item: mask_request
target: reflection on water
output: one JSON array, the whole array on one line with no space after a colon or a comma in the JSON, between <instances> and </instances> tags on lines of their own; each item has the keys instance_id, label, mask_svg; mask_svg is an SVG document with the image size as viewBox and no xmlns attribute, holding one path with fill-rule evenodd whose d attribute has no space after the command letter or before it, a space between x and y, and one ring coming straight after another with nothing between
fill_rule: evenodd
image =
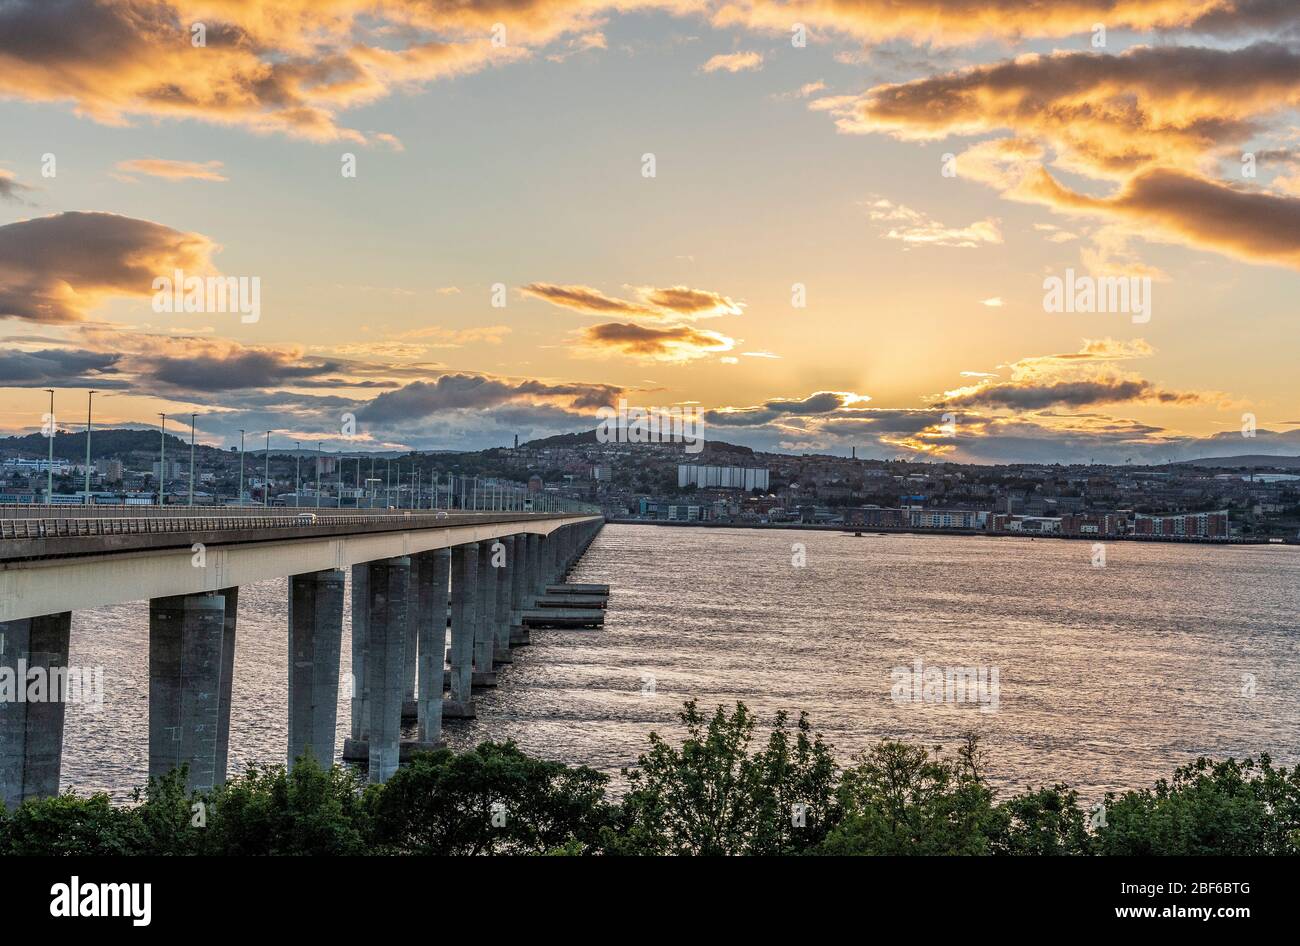
<instances>
[{"instance_id":1,"label":"reflection on water","mask_svg":"<svg viewBox=\"0 0 1300 946\"><path fill-rule=\"evenodd\" d=\"M1147 784L1198 754L1242 755L1266 750L1287 764L1300 760L1300 550L1274 547L1206 547L1110 542L1104 568L1093 568L1090 542L968 537L852 536L833 533L611 525L603 530L570 579L611 584L610 612L603 631L533 631L533 646L518 650L495 690L478 692L478 720L448 722L446 737L460 748L485 738L514 739L527 752L609 772L635 761L650 730L670 731L681 702L694 696L707 705L743 699L766 720L778 709L806 710L843 760L883 736L949 746L967 728L983 732L995 780L1013 787L1066 780L1086 795ZM147 601L74 614L71 663L105 668L105 709L97 715L69 706L63 769L64 786L125 798L147 775ZM286 749L287 580L248 585L241 590L230 763L283 762ZM891 669L924 666L997 668L999 684L997 712L980 712L978 705L893 701ZM347 701L340 699L339 749L349 721ZM794 567L794 542L806 546L806 567ZM346 613L342 672L351 669Z\"/></svg>"}]
</instances>

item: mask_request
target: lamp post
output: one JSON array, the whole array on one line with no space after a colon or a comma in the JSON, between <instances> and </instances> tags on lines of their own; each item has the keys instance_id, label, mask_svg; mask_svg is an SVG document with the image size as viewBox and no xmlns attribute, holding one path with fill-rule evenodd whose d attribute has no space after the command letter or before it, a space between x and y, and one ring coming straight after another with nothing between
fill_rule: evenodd
<instances>
[{"instance_id":1,"label":"lamp post","mask_svg":"<svg viewBox=\"0 0 1300 946\"><path fill-rule=\"evenodd\" d=\"M91 501L90 489L91 485L91 444L92 408L93 396L96 390L88 390L88 405L86 435L86 460L84 505L90 505Z\"/></svg>"},{"instance_id":2,"label":"lamp post","mask_svg":"<svg viewBox=\"0 0 1300 946\"><path fill-rule=\"evenodd\" d=\"M160 413L160 452L159 475L159 506L162 507L165 502L165 425L166 413Z\"/></svg>"},{"instance_id":3,"label":"lamp post","mask_svg":"<svg viewBox=\"0 0 1300 946\"><path fill-rule=\"evenodd\" d=\"M245 429L240 429L241 436L240 453L239 488L237 506L243 506L244 502L244 483L245 461Z\"/></svg>"},{"instance_id":4,"label":"lamp post","mask_svg":"<svg viewBox=\"0 0 1300 946\"><path fill-rule=\"evenodd\" d=\"M266 431L266 449L264 459L264 508L270 508L270 499L269 460L269 452L271 431Z\"/></svg>"},{"instance_id":5,"label":"lamp post","mask_svg":"<svg viewBox=\"0 0 1300 946\"><path fill-rule=\"evenodd\" d=\"M345 457L340 453L337 462L338 483L337 488L337 507L341 510L343 506L343 469Z\"/></svg>"},{"instance_id":6,"label":"lamp post","mask_svg":"<svg viewBox=\"0 0 1300 946\"><path fill-rule=\"evenodd\" d=\"M320 509L321 503L321 442L317 442L317 449L316 478L316 507Z\"/></svg>"},{"instance_id":7,"label":"lamp post","mask_svg":"<svg viewBox=\"0 0 1300 946\"><path fill-rule=\"evenodd\" d=\"M191 446L190 457L188 505L192 507L194 503L195 465L195 439L196 423L197 413L191 413Z\"/></svg>"},{"instance_id":8,"label":"lamp post","mask_svg":"<svg viewBox=\"0 0 1300 946\"><path fill-rule=\"evenodd\" d=\"M46 505L52 505L53 448L56 429L54 415L54 389L45 389L50 395L50 407L48 415L49 445L48 452Z\"/></svg>"},{"instance_id":9,"label":"lamp post","mask_svg":"<svg viewBox=\"0 0 1300 946\"><path fill-rule=\"evenodd\" d=\"M386 510L391 504L391 459L386 459L385 498L385 504Z\"/></svg>"},{"instance_id":10,"label":"lamp post","mask_svg":"<svg viewBox=\"0 0 1300 946\"><path fill-rule=\"evenodd\" d=\"M301 456L300 453L300 441L295 441L295 508L300 507L300 490L301 486L300 469Z\"/></svg>"}]
</instances>

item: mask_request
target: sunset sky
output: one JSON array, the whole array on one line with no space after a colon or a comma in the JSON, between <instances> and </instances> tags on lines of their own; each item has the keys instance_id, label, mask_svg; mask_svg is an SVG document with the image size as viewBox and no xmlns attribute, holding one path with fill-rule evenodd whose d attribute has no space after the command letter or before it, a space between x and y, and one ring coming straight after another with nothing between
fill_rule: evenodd
<instances>
[{"instance_id":1,"label":"sunset sky","mask_svg":"<svg viewBox=\"0 0 1300 946\"><path fill-rule=\"evenodd\" d=\"M1300 453L1300 4L1291 0L847 0L602 3L597 0L174 0L0 0L0 431L38 430L53 386L59 423L79 430L92 387L97 425L155 424L164 410L184 435L194 411L205 443L238 443L238 429L346 449L473 449L596 426L596 409L624 397L632 406L700 405L709 437L769 449L987 462L1160 460L1209 454ZM260 279L261 314L154 312L153 280L177 270ZM1151 315L1045 312L1044 278L1075 275L1151 277ZM357 415L356 436L341 433L345 413ZM1241 436L1245 414L1254 415L1258 436Z\"/></svg>"}]
</instances>

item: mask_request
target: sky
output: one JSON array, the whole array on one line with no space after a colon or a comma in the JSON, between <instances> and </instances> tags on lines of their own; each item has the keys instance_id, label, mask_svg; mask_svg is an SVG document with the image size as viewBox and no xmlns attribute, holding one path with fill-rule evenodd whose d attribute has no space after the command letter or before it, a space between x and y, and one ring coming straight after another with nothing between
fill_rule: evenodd
<instances>
[{"instance_id":1,"label":"sky","mask_svg":"<svg viewBox=\"0 0 1300 946\"><path fill-rule=\"evenodd\" d=\"M701 410L707 437L769 450L980 462L1141 462L1248 453L1300 454L1296 314L1300 258L1300 8L1293 0L858 0L601 2L597 0L0 0L0 432L41 430L53 387L58 425L81 430L92 388L96 426L158 424L186 437L195 412L201 442L302 443L337 449L477 449L595 427L603 405ZM158 287L181 278L231 277L258 297L242 311L168 311ZM1122 311L1093 304L1121 285L1132 293ZM1077 305L1050 303L1055 279Z\"/></svg>"}]
</instances>

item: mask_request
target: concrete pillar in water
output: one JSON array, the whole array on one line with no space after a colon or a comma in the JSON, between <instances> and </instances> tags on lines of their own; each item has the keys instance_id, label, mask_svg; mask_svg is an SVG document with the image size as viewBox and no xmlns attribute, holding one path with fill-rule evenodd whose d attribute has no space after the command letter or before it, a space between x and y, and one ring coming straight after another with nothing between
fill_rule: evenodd
<instances>
[{"instance_id":1,"label":"concrete pillar in water","mask_svg":"<svg viewBox=\"0 0 1300 946\"><path fill-rule=\"evenodd\" d=\"M235 657L239 588L230 586L217 592L225 599L223 624L221 677L216 758L216 784L225 784L228 772L229 738L229 726L231 711Z\"/></svg>"},{"instance_id":2,"label":"concrete pillar in water","mask_svg":"<svg viewBox=\"0 0 1300 946\"><path fill-rule=\"evenodd\" d=\"M504 536L499 541L502 545L500 566L493 569L496 573L495 590L496 597L494 629L495 633L494 662L501 663L510 663L510 630L512 614L512 604L511 585L514 573L514 552L515 540L514 536Z\"/></svg>"},{"instance_id":3,"label":"concrete pillar in water","mask_svg":"<svg viewBox=\"0 0 1300 946\"><path fill-rule=\"evenodd\" d=\"M345 575L340 568L291 576L289 587L289 669L288 764L291 768L298 758L309 754L323 767L329 767L334 761Z\"/></svg>"},{"instance_id":4,"label":"concrete pillar in water","mask_svg":"<svg viewBox=\"0 0 1300 946\"><path fill-rule=\"evenodd\" d=\"M523 646L529 643L521 622L521 615L527 590L528 573L527 566L529 536L525 532L514 536L514 552L511 563L510 617L508 633L511 647Z\"/></svg>"},{"instance_id":5,"label":"concrete pillar in water","mask_svg":"<svg viewBox=\"0 0 1300 946\"><path fill-rule=\"evenodd\" d=\"M149 775L157 777L183 765L188 767L187 789L210 790L225 774L217 771L218 736L229 723L221 719L221 694L226 597L219 592L154 598L150 602L149 676Z\"/></svg>"},{"instance_id":6,"label":"concrete pillar in water","mask_svg":"<svg viewBox=\"0 0 1300 946\"><path fill-rule=\"evenodd\" d=\"M0 686L0 802L12 810L26 799L58 795L66 703L69 693L66 684L71 611L0 623L0 667L9 670L14 692L6 692ZM95 694L81 688L87 681L79 677L80 699L102 699L102 676ZM33 668L40 671L36 676L29 673Z\"/></svg>"},{"instance_id":7,"label":"concrete pillar in water","mask_svg":"<svg viewBox=\"0 0 1300 946\"><path fill-rule=\"evenodd\" d=\"M419 727L418 741L423 744L440 743L443 714L444 664L447 635L447 615L451 553L449 549L439 549L417 554L417 574L414 592L418 605L414 626L419 652L417 715Z\"/></svg>"},{"instance_id":8,"label":"concrete pillar in water","mask_svg":"<svg viewBox=\"0 0 1300 946\"><path fill-rule=\"evenodd\" d=\"M532 607L534 597L541 592L542 575L541 570L541 555L542 535L530 532L527 536L526 583L526 599L524 607Z\"/></svg>"},{"instance_id":9,"label":"concrete pillar in water","mask_svg":"<svg viewBox=\"0 0 1300 946\"><path fill-rule=\"evenodd\" d=\"M367 687L366 656L368 641L367 627L369 604L369 571L368 562L351 566L351 645L352 659L350 675L351 719L351 739L358 743L368 742L370 727L370 712Z\"/></svg>"},{"instance_id":10,"label":"concrete pillar in water","mask_svg":"<svg viewBox=\"0 0 1300 946\"><path fill-rule=\"evenodd\" d=\"M384 782L397 770L399 761L402 701L404 694L405 642L408 620L411 561L409 557L401 556L368 563L368 592L366 671L370 715L369 752L369 781Z\"/></svg>"},{"instance_id":11,"label":"concrete pillar in water","mask_svg":"<svg viewBox=\"0 0 1300 946\"><path fill-rule=\"evenodd\" d=\"M410 569L411 595L409 600L408 617L409 625L405 640L406 644L404 654L404 683L403 698L406 703L413 703L416 699L416 683L418 663L418 633L416 629L418 620L418 594L416 590L419 583L418 573L420 562L418 556L412 556Z\"/></svg>"},{"instance_id":12,"label":"concrete pillar in water","mask_svg":"<svg viewBox=\"0 0 1300 946\"><path fill-rule=\"evenodd\" d=\"M478 617L476 628L474 648L474 666L481 683L487 683L487 675L492 673L495 642L496 583L499 570L493 566L494 548L498 544L494 541L479 543L478 581L474 590L477 599Z\"/></svg>"},{"instance_id":13,"label":"concrete pillar in water","mask_svg":"<svg viewBox=\"0 0 1300 946\"><path fill-rule=\"evenodd\" d=\"M451 596L452 603L450 663L450 699L444 706L444 717L470 717L474 715L472 696L473 656L477 622L478 543L468 543L452 547L452 573Z\"/></svg>"}]
</instances>

